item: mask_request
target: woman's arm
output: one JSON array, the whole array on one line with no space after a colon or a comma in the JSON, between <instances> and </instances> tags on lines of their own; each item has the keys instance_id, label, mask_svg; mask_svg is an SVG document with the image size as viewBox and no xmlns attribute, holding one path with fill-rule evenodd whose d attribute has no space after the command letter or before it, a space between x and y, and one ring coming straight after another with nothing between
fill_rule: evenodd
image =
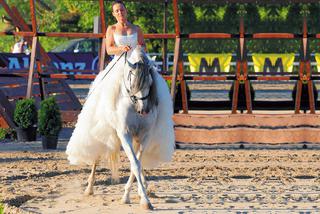
<instances>
[{"instance_id":1,"label":"woman's arm","mask_svg":"<svg viewBox=\"0 0 320 214\"><path fill-rule=\"evenodd\" d=\"M106 48L108 55L119 55L131 49L130 48L129 46L121 46L117 47L115 44L114 37L113 38L114 30L114 26L109 26L106 33Z\"/></svg>"},{"instance_id":2,"label":"woman's arm","mask_svg":"<svg viewBox=\"0 0 320 214\"><path fill-rule=\"evenodd\" d=\"M142 46L146 52L145 40L144 42L144 36L142 30L141 31L140 27L137 26L138 38L138 45Z\"/></svg>"}]
</instances>

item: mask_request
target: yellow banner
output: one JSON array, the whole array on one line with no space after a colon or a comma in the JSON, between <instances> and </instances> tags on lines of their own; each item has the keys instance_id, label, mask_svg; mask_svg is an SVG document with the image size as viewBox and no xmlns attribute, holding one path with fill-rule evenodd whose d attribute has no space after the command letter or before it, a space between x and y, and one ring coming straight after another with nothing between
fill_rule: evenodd
<instances>
[{"instance_id":1,"label":"yellow banner","mask_svg":"<svg viewBox=\"0 0 320 214\"><path fill-rule=\"evenodd\" d=\"M221 54L216 54L207 53L203 54L188 54L188 58L190 65L190 71L193 72L229 72L230 68L230 63L232 58L232 54L231 53Z\"/></svg>"},{"instance_id":2,"label":"yellow banner","mask_svg":"<svg viewBox=\"0 0 320 214\"><path fill-rule=\"evenodd\" d=\"M317 71L320 72L320 53L316 53L315 55L315 59L317 64Z\"/></svg>"},{"instance_id":3,"label":"yellow banner","mask_svg":"<svg viewBox=\"0 0 320 214\"><path fill-rule=\"evenodd\" d=\"M252 56L253 61L254 65L254 71L257 72L262 72L266 73L271 72L275 73L280 72L292 72L293 68L294 59L295 57L294 53L282 54L275 53L269 54L263 54L253 53Z\"/></svg>"}]
</instances>

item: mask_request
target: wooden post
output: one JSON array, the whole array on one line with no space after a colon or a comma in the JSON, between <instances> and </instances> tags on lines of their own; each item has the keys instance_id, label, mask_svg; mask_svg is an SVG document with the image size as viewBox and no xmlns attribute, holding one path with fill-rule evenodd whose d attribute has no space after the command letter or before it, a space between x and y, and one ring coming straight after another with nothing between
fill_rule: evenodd
<instances>
[{"instance_id":1,"label":"wooden post","mask_svg":"<svg viewBox=\"0 0 320 214\"><path fill-rule=\"evenodd\" d=\"M40 60L36 60L37 71L38 71L39 88L41 99L42 100L44 100L46 97L45 86L43 78L41 76L42 71L41 64Z\"/></svg>"},{"instance_id":2,"label":"wooden post","mask_svg":"<svg viewBox=\"0 0 320 214\"><path fill-rule=\"evenodd\" d=\"M175 0L171 1L173 2L173 8L174 22L175 34L180 37L181 32L180 29L179 14L178 6L177 1L179 0Z\"/></svg>"},{"instance_id":3,"label":"wooden post","mask_svg":"<svg viewBox=\"0 0 320 214\"><path fill-rule=\"evenodd\" d=\"M315 114L315 104L314 100L313 85L312 80L308 80L308 88L309 102L310 112L311 114Z\"/></svg>"},{"instance_id":4,"label":"wooden post","mask_svg":"<svg viewBox=\"0 0 320 214\"><path fill-rule=\"evenodd\" d=\"M164 38L162 42L163 44L163 50L162 55L163 63L162 70L164 71L168 71L167 64L167 45L168 41L165 37L165 40ZM167 33L167 23L168 7L168 0L165 0L164 4L164 8L163 23L163 33Z\"/></svg>"},{"instance_id":5,"label":"wooden post","mask_svg":"<svg viewBox=\"0 0 320 214\"><path fill-rule=\"evenodd\" d=\"M300 112L301 101L302 87L303 72L304 70L305 62L301 59L303 61L300 61L299 70L299 80L297 82L296 98L295 103L295 114L299 114Z\"/></svg>"},{"instance_id":6,"label":"wooden post","mask_svg":"<svg viewBox=\"0 0 320 214\"><path fill-rule=\"evenodd\" d=\"M99 0L100 11L101 23L101 30L104 35L100 49L99 56L99 62L98 67L99 71L101 71L103 70L105 66L106 48L106 24L105 11L104 2L103 0Z\"/></svg>"},{"instance_id":7,"label":"wooden post","mask_svg":"<svg viewBox=\"0 0 320 214\"><path fill-rule=\"evenodd\" d=\"M173 104L173 106L175 106L175 102L176 86L177 77L178 69L178 56L180 48L180 37L179 37L175 39L174 60L173 63L172 79L171 86L171 93Z\"/></svg>"},{"instance_id":8,"label":"wooden post","mask_svg":"<svg viewBox=\"0 0 320 214\"><path fill-rule=\"evenodd\" d=\"M28 78L28 82L26 98L30 98L32 97L33 79L34 72L36 65L36 56L37 52L38 40L37 36L34 36L33 39L32 43L32 47L30 59L30 64Z\"/></svg>"},{"instance_id":9,"label":"wooden post","mask_svg":"<svg viewBox=\"0 0 320 214\"><path fill-rule=\"evenodd\" d=\"M105 11L104 2L103 0L99 0L100 18L101 16L101 29L102 33L104 33L105 35L106 31L106 22Z\"/></svg>"},{"instance_id":10,"label":"wooden post","mask_svg":"<svg viewBox=\"0 0 320 214\"><path fill-rule=\"evenodd\" d=\"M302 80L298 80L297 83L296 99L295 104L295 114L299 114L300 112L301 97L302 91Z\"/></svg>"},{"instance_id":11,"label":"wooden post","mask_svg":"<svg viewBox=\"0 0 320 214\"><path fill-rule=\"evenodd\" d=\"M248 79L248 67L246 53L245 44L245 40L244 36L245 32L244 25L244 20L243 16L240 16L240 24L239 28L240 34L239 42L240 48L240 56L241 64L243 79L245 86L245 91L246 103L247 113L250 114L252 113L251 91L250 86L250 82Z\"/></svg>"},{"instance_id":12,"label":"wooden post","mask_svg":"<svg viewBox=\"0 0 320 214\"><path fill-rule=\"evenodd\" d=\"M186 92L186 84L184 79L183 62L181 48L182 47L181 43L181 39L180 35L181 35L179 19L179 14L177 0L173 0L173 7L174 21L176 38L175 42L174 61L174 65L172 79L171 90L171 94L173 99L173 103L174 103L175 91L177 75L177 71L179 70L179 77L181 89L182 101L183 113L188 113L187 95Z\"/></svg>"},{"instance_id":13,"label":"wooden post","mask_svg":"<svg viewBox=\"0 0 320 214\"><path fill-rule=\"evenodd\" d=\"M245 80L245 88L246 104L247 112L248 114L252 114L252 110L251 95L250 82L249 80Z\"/></svg>"},{"instance_id":14,"label":"wooden post","mask_svg":"<svg viewBox=\"0 0 320 214\"><path fill-rule=\"evenodd\" d=\"M241 82L239 82L241 66L241 60L240 62L238 58L236 66L236 79L233 84L234 84L233 96L232 101L232 114L236 114L237 112L238 101L239 87L239 83Z\"/></svg>"},{"instance_id":15,"label":"wooden post","mask_svg":"<svg viewBox=\"0 0 320 214\"><path fill-rule=\"evenodd\" d=\"M33 35L36 36L37 32L37 28L36 15L35 4L34 0L30 0L30 11L31 15L32 29Z\"/></svg>"},{"instance_id":16,"label":"wooden post","mask_svg":"<svg viewBox=\"0 0 320 214\"><path fill-rule=\"evenodd\" d=\"M247 112L248 114L252 114L252 107L251 96L250 81L248 79L248 73L247 64L247 60L244 60L242 66L243 66L243 70L245 79L244 82L245 80L245 88L246 104Z\"/></svg>"},{"instance_id":17,"label":"wooden post","mask_svg":"<svg viewBox=\"0 0 320 214\"><path fill-rule=\"evenodd\" d=\"M315 102L314 98L313 81L311 79L311 65L310 60L307 60L306 63L305 67L306 71L306 74L308 82L307 85L308 83L308 88L309 104L310 112L311 114L315 114L316 113L315 110Z\"/></svg>"},{"instance_id":18,"label":"wooden post","mask_svg":"<svg viewBox=\"0 0 320 214\"><path fill-rule=\"evenodd\" d=\"M180 84L182 96L182 103L183 113L187 114L188 112L188 104L187 99L188 101L186 90L187 89L186 82L184 78L183 62L182 57L181 46L181 42L180 44L180 56L178 62L179 75L180 79Z\"/></svg>"},{"instance_id":19,"label":"wooden post","mask_svg":"<svg viewBox=\"0 0 320 214\"><path fill-rule=\"evenodd\" d=\"M305 16L303 18L303 36L302 40L303 52L303 60L306 61L307 59L307 40L308 42L307 38L308 40L307 35L307 20Z\"/></svg>"},{"instance_id":20,"label":"wooden post","mask_svg":"<svg viewBox=\"0 0 320 214\"><path fill-rule=\"evenodd\" d=\"M37 31L36 14L34 0L30 0L30 7L32 26L33 37L32 42L32 49L30 59L30 65L28 78L28 82L26 98L30 98L32 97L33 79L34 70L36 66L36 59L38 44Z\"/></svg>"},{"instance_id":21,"label":"wooden post","mask_svg":"<svg viewBox=\"0 0 320 214\"><path fill-rule=\"evenodd\" d=\"M246 78L242 72L241 71L243 70L244 52L244 21L242 16L240 16L239 23L239 35L240 33L238 52L237 58L236 73L236 79L234 83L234 87L232 103L232 114L237 114L238 102L239 86L241 77L242 78ZM246 97L246 101L247 101L247 95ZM247 89L246 85L245 88L246 89ZM250 92L250 88L249 86L249 90ZM244 91L247 92L247 90ZM248 102L245 103L247 103L248 106Z\"/></svg>"},{"instance_id":22,"label":"wooden post","mask_svg":"<svg viewBox=\"0 0 320 214\"><path fill-rule=\"evenodd\" d=\"M305 15L303 18L303 36L302 40L304 63L305 61L305 73L307 81L308 87L309 106L311 115L312 114L315 114L315 105L314 98L313 83L311 79L311 67L309 57L308 43L307 32L307 18Z\"/></svg>"}]
</instances>

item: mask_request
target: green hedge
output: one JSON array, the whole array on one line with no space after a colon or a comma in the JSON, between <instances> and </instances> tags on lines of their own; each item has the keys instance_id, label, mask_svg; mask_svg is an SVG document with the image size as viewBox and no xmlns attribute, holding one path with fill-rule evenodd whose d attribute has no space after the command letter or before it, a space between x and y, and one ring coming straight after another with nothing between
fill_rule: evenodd
<instances>
[{"instance_id":1,"label":"green hedge","mask_svg":"<svg viewBox=\"0 0 320 214\"><path fill-rule=\"evenodd\" d=\"M62 127L61 116L59 108L56 102L54 97L49 97L41 102L39 111L38 112L38 118L39 122L38 125L39 133L44 136L54 136L58 135Z\"/></svg>"},{"instance_id":2,"label":"green hedge","mask_svg":"<svg viewBox=\"0 0 320 214\"><path fill-rule=\"evenodd\" d=\"M37 108L36 110L35 100L31 98L32 99L23 99L16 102L16 105L14 113L14 122L21 128L27 128L31 127L36 124L37 124Z\"/></svg>"}]
</instances>

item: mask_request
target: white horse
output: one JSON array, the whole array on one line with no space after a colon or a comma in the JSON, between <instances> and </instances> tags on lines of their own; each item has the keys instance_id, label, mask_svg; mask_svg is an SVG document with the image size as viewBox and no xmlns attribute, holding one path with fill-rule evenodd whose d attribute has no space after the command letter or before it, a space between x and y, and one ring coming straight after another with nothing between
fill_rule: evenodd
<instances>
[{"instance_id":1,"label":"white horse","mask_svg":"<svg viewBox=\"0 0 320 214\"><path fill-rule=\"evenodd\" d=\"M146 192L147 184L143 174L143 168L148 168L153 167L164 161L170 161L174 150L174 134L172 116L173 112L171 99L167 85L161 76L157 73L141 48L135 48L129 56L122 56L123 59L115 62L121 65L115 67L113 71L104 78L105 73L102 72L95 80L90 91L91 95L88 98L79 116L76 127L68 145L67 150L68 158L72 164L82 164L80 163L92 164L92 171L89 177L85 194L89 195L93 194L93 187L95 179L95 174L96 166L100 156L105 155L111 164L111 168L113 177L117 177L117 162L121 145L131 163L131 173L122 198L122 203L130 203L129 195L134 179L137 178L138 189L138 193L140 197L140 205L146 209L153 209Z\"/></svg>"}]
</instances>

